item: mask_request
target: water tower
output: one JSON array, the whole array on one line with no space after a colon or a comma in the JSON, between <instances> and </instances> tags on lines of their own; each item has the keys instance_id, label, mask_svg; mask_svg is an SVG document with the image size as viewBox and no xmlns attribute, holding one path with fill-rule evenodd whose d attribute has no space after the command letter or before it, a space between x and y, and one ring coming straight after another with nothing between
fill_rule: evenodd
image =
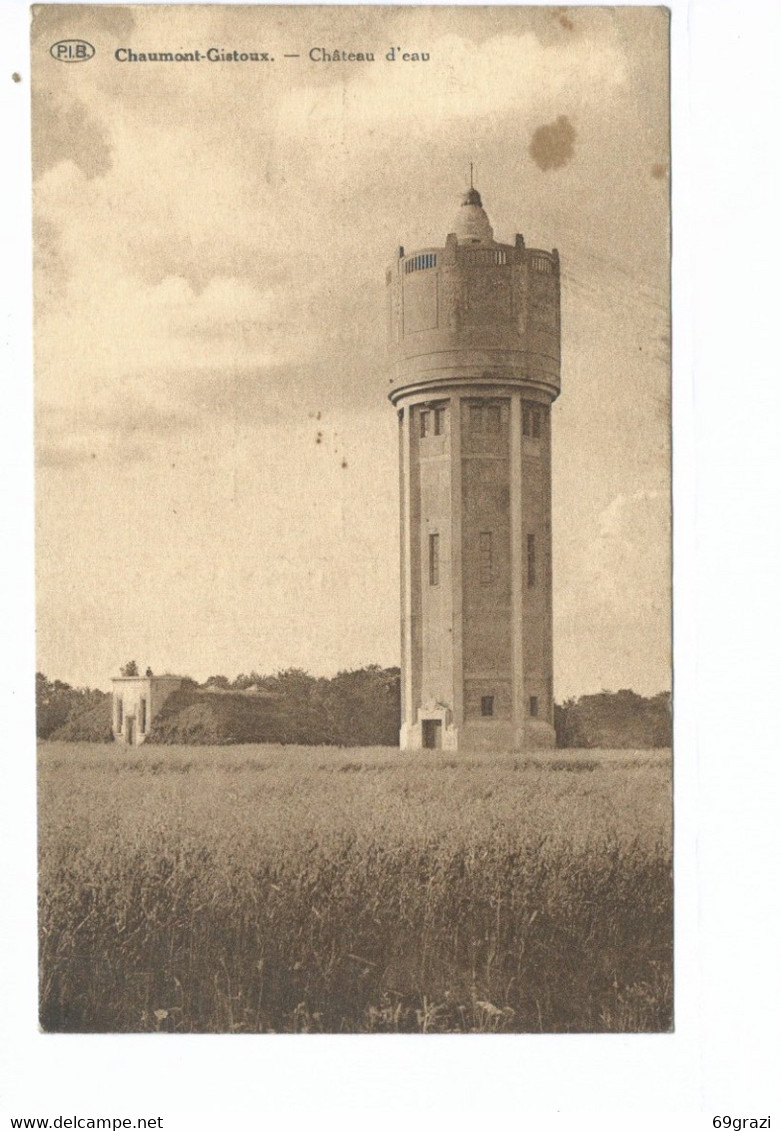
<instances>
[{"instance_id":1,"label":"water tower","mask_svg":"<svg viewBox=\"0 0 781 1131\"><path fill-rule=\"evenodd\" d=\"M497 242L477 189L471 188L464 195L444 245L399 252L386 274L392 401L398 412L400 441L401 537L402 748L499 749L553 745L551 508L551 406L560 391L560 280L558 252L527 248L520 234L512 245Z\"/></svg>"}]
</instances>

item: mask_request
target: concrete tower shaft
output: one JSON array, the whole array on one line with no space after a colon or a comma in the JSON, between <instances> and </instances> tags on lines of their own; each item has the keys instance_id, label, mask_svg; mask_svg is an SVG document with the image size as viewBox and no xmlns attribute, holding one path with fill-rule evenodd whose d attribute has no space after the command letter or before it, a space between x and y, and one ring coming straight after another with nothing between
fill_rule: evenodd
<instances>
[{"instance_id":1,"label":"concrete tower shaft","mask_svg":"<svg viewBox=\"0 0 781 1131\"><path fill-rule=\"evenodd\" d=\"M477 190L469 189L444 247L428 247L407 255L402 248L387 273L390 397L399 414L402 572L402 747L517 748L553 744L550 406L560 389L560 314L558 253L526 248L520 235L513 246L496 242Z\"/></svg>"}]
</instances>

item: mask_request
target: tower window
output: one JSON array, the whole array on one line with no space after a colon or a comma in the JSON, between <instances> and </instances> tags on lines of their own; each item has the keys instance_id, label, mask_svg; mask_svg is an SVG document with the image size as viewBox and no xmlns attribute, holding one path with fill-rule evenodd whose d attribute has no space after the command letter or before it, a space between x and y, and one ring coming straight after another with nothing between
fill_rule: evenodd
<instances>
[{"instance_id":1,"label":"tower window","mask_svg":"<svg viewBox=\"0 0 781 1131\"><path fill-rule=\"evenodd\" d=\"M117 730L120 731L122 730L123 722L123 702L121 696L117 697Z\"/></svg>"},{"instance_id":2,"label":"tower window","mask_svg":"<svg viewBox=\"0 0 781 1131\"><path fill-rule=\"evenodd\" d=\"M481 532L479 536L479 575L481 584L490 584L493 579L492 546L492 532Z\"/></svg>"},{"instance_id":3,"label":"tower window","mask_svg":"<svg viewBox=\"0 0 781 1131\"><path fill-rule=\"evenodd\" d=\"M145 697L140 698L140 720L139 727L141 734L146 733L147 719L147 702Z\"/></svg>"},{"instance_id":4,"label":"tower window","mask_svg":"<svg viewBox=\"0 0 781 1131\"><path fill-rule=\"evenodd\" d=\"M500 405L488 405L486 408L486 431L490 433L496 434L500 433L501 423Z\"/></svg>"},{"instance_id":5,"label":"tower window","mask_svg":"<svg viewBox=\"0 0 781 1131\"><path fill-rule=\"evenodd\" d=\"M539 407L528 405L523 405L523 418L522 427L523 435L538 438L542 435L542 422L543 418L542 411Z\"/></svg>"},{"instance_id":6,"label":"tower window","mask_svg":"<svg viewBox=\"0 0 781 1131\"><path fill-rule=\"evenodd\" d=\"M436 587L439 583L439 539L440 537L438 533L433 533L429 535L429 584Z\"/></svg>"},{"instance_id":7,"label":"tower window","mask_svg":"<svg viewBox=\"0 0 781 1131\"><path fill-rule=\"evenodd\" d=\"M483 696L481 699L481 715L484 717L491 717L494 713L494 696Z\"/></svg>"},{"instance_id":8,"label":"tower window","mask_svg":"<svg viewBox=\"0 0 781 1131\"><path fill-rule=\"evenodd\" d=\"M434 409L434 435L441 435L444 433L445 419L445 411L444 407L438 407Z\"/></svg>"},{"instance_id":9,"label":"tower window","mask_svg":"<svg viewBox=\"0 0 781 1131\"><path fill-rule=\"evenodd\" d=\"M531 533L527 535L527 585L532 588L536 583L536 541L535 534Z\"/></svg>"},{"instance_id":10,"label":"tower window","mask_svg":"<svg viewBox=\"0 0 781 1131\"><path fill-rule=\"evenodd\" d=\"M471 432L481 432L483 429L483 406L472 404L470 407L469 417L470 427Z\"/></svg>"},{"instance_id":11,"label":"tower window","mask_svg":"<svg viewBox=\"0 0 781 1131\"><path fill-rule=\"evenodd\" d=\"M430 413L426 410L422 410L420 413L420 434L421 438L425 438L429 432L429 419Z\"/></svg>"},{"instance_id":12,"label":"tower window","mask_svg":"<svg viewBox=\"0 0 781 1131\"><path fill-rule=\"evenodd\" d=\"M538 696L531 696L529 702L529 713L531 717L538 717Z\"/></svg>"}]
</instances>

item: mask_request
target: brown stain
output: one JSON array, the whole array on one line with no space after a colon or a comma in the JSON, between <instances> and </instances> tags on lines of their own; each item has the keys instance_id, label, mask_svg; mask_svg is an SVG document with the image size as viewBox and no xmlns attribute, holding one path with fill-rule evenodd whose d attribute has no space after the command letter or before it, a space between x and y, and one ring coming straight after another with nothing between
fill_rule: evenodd
<instances>
[{"instance_id":1,"label":"brown stain","mask_svg":"<svg viewBox=\"0 0 781 1131\"><path fill-rule=\"evenodd\" d=\"M318 431L316 437L316 444L321 444L322 442L323 435L321 431Z\"/></svg>"},{"instance_id":2,"label":"brown stain","mask_svg":"<svg viewBox=\"0 0 781 1131\"><path fill-rule=\"evenodd\" d=\"M529 152L536 165L543 171L561 168L568 164L574 154L574 145L577 133L566 115L559 115L556 121L539 126L534 132L529 147Z\"/></svg>"},{"instance_id":3,"label":"brown stain","mask_svg":"<svg viewBox=\"0 0 781 1131\"><path fill-rule=\"evenodd\" d=\"M21 82L21 77L19 73L15 72L11 75L13 82L17 83Z\"/></svg>"},{"instance_id":4,"label":"brown stain","mask_svg":"<svg viewBox=\"0 0 781 1131\"><path fill-rule=\"evenodd\" d=\"M651 166L651 176L655 179L660 180L664 178L667 172L667 163L656 163Z\"/></svg>"},{"instance_id":5,"label":"brown stain","mask_svg":"<svg viewBox=\"0 0 781 1131\"><path fill-rule=\"evenodd\" d=\"M344 470L345 469L349 466L345 458L343 458L341 462L341 466Z\"/></svg>"},{"instance_id":6,"label":"brown stain","mask_svg":"<svg viewBox=\"0 0 781 1131\"><path fill-rule=\"evenodd\" d=\"M569 31L573 31L575 26L574 23L567 14L567 9L565 8L554 11L554 17L562 27Z\"/></svg>"},{"instance_id":7,"label":"brown stain","mask_svg":"<svg viewBox=\"0 0 781 1131\"><path fill-rule=\"evenodd\" d=\"M61 106L52 93L46 91L32 92L32 115L36 126L32 138L33 169L37 178L63 160L71 160L88 180L105 176L113 168L113 148L107 130L97 116L93 114L86 104L77 98L69 99L68 103Z\"/></svg>"}]
</instances>

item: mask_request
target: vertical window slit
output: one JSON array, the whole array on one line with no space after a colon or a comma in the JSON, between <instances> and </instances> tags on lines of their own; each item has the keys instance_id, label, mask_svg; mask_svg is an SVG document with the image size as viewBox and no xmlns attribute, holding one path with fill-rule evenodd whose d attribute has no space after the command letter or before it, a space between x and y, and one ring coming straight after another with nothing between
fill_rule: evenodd
<instances>
[{"instance_id":1,"label":"vertical window slit","mask_svg":"<svg viewBox=\"0 0 781 1131\"><path fill-rule=\"evenodd\" d=\"M437 586L439 583L439 539L440 537L438 533L431 533L429 536L429 582L431 586Z\"/></svg>"},{"instance_id":2,"label":"vertical window slit","mask_svg":"<svg viewBox=\"0 0 781 1131\"><path fill-rule=\"evenodd\" d=\"M481 584L490 584L493 579L492 544L492 532L480 532L479 541L479 574Z\"/></svg>"}]
</instances>

